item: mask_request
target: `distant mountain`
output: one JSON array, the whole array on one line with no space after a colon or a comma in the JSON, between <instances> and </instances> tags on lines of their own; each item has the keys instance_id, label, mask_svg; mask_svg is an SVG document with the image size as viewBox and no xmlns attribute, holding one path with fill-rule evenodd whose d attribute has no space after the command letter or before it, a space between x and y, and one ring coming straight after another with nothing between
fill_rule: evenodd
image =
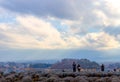
<instances>
[{"instance_id":1,"label":"distant mountain","mask_svg":"<svg viewBox=\"0 0 120 82\"><path fill-rule=\"evenodd\" d=\"M30 68L48 68L52 66L52 64L39 63L35 63L37 64L30 64Z\"/></svg>"},{"instance_id":2,"label":"distant mountain","mask_svg":"<svg viewBox=\"0 0 120 82\"><path fill-rule=\"evenodd\" d=\"M28 61L22 61L26 63L24 63L20 62L22 63L18 62L20 63L16 62L7 62L3 63L5 62L0 62L0 67L3 67L8 66L12 68L12 67L16 66L17 67L21 66L35 68L45 68L60 69L72 69L72 65L74 61L76 64L81 64L79 65L83 68L99 68L100 67L99 64L93 61L91 61L87 59L62 59L62 60L55 63L55 60L42 60ZM116 67L116 65L120 67L120 64L115 64ZM110 65L111 67L115 65Z\"/></svg>"},{"instance_id":3,"label":"distant mountain","mask_svg":"<svg viewBox=\"0 0 120 82\"><path fill-rule=\"evenodd\" d=\"M17 62L24 63L29 63L33 64L40 63L53 64L57 62L59 60L27 60L23 61L19 61Z\"/></svg>"},{"instance_id":4,"label":"distant mountain","mask_svg":"<svg viewBox=\"0 0 120 82\"><path fill-rule=\"evenodd\" d=\"M99 64L93 61L91 61L87 59L64 59L60 62L58 62L52 65L51 68L54 69L71 69L72 67L72 63L75 62L77 63L75 64L81 64L79 65L83 68L89 68L87 69L92 68L99 68L101 66Z\"/></svg>"},{"instance_id":5,"label":"distant mountain","mask_svg":"<svg viewBox=\"0 0 120 82\"><path fill-rule=\"evenodd\" d=\"M108 63L110 64L106 64L106 68L111 69L115 69L120 68L120 63Z\"/></svg>"}]
</instances>

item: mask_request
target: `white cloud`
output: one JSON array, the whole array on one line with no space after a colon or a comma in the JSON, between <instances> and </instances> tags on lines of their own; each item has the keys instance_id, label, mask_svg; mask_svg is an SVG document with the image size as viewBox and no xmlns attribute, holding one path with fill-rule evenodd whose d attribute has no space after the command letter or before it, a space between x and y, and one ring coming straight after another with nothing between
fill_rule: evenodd
<instances>
[{"instance_id":1,"label":"white cloud","mask_svg":"<svg viewBox=\"0 0 120 82\"><path fill-rule=\"evenodd\" d=\"M0 43L2 46L4 45L8 47L15 48L31 48L52 49L58 49L65 48L63 49L74 48L86 48L101 49L107 49L118 48L119 44L118 37L113 36L104 32L104 27L108 28L112 28L117 26L119 29L120 23L120 7L119 5L115 6L120 2L117 0L97 0L99 1L93 0L71 0L73 1L65 0L53 0L51 1L47 0L35 1L29 0L29 4L27 0L17 0L19 1L13 0L10 1L6 0L2 1L1 3L0 1L2 11L3 11L8 13L8 11L6 10L4 11L4 8L10 10L9 11L9 13L17 12L15 16L16 16L16 21L13 22L8 24L8 22L11 22L11 20L8 21L0 24L0 31L1 31L0 35L0 39L1 39ZM64 32L59 31L56 27L49 22L51 20L59 20L61 24L61 25L65 25L68 27L61 30ZM109 31L106 32L112 31L108 29L107 30ZM92 30L96 29L94 32ZM67 31L64 31L62 30L66 30ZM34 5L36 6L31 6Z\"/></svg>"},{"instance_id":2,"label":"white cloud","mask_svg":"<svg viewBox=\"0 0 120 82\"><path fill-rule=\"evenodd\" d=\"M38 18L34 16L19 16L16 18L16 22L13 24L8 24L6 23L0 24L0 31L1 31L0 35L1 41L0 40L0 45L10 48L23 48L28 49L30 48L35 49L33 48L42 49L65 49L84 48L95 49L99 50L117 48L119 47L119 43L115 37L103 32L95 33L87 33L87 34L83 36L75 34L72 34L72 35L68 33L65 34L59 31L49 22L42 19Z\"/></svg>"},{"instance_id":3,"label":"white cloud","mask_svg":"<svg viewBox=\"0 0 120 82\"><path fill-rule=\"evenodd\" d=\"M104 27L113 26L120 26L120 7L119 5L120 1L118 0L84 0L70 0L72 1L66 0L51 0L53 1L46 0L36 1L38 0L32 1L34 0L2 0L1 4L1 8L2 7L11 11L11 12L15 12L25 14L29 14L34 15L45 18L46 20L46 17L51 17L61 20L61 22L67 25L71 28L69 32L74 31L74 33L83 33L87 32L88 34L88 29L93 28L100 27L101 30Z\"/></svg>"},{"instance_id":4,"label":"white cloud","mask_svg":"<svg viewBox=\"0 0 120 82\"><path fill-rule=\"evenodd\" d=\"M61 37L59 32L49 23L35 17L31 16L27 16L21 17L22 16L18 17L17 17L16 21L18 22L14 24L0 24L0 30L1 30L3 35L7 37L8 41L8 43L6 39L6 44L9 44L11 48L12 47L25 48L49 48L53 47L54 48L58 46L60 44L61 46L64 42L61 40L60 36Z\"/></svg>"},{"instance_id":5,"label":"white cloud","mask_svg":"<svg viewBox=\"0 0 120 82\"><path fill-rule=\"evenodd\" d=\"M98 49L99 50L106 50L108 49L119 48L120 46L119 40L118 42L117 39L115 37L103 32L99 32L101 33L90 33L85 36L85 40L89 43L88 44L87 46Z\"/></svg>"}]
</instances>

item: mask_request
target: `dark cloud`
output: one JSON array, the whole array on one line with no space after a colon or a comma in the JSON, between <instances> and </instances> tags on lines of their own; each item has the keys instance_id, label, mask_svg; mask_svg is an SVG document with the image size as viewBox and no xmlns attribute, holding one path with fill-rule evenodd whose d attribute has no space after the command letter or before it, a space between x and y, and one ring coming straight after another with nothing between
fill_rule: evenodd
<instances>
[{"instance_id":1,"label":"dark cloud","mask_svg":"<svg viewBox=\"0 0 120 82\"><path fill-rule=\"evenodd\" d=\"M68 10L71 10L71 7L69 3L67 5L68 0L64 1L65 0L38 0L40 1L36 0L14 0L8 1L10 0L5 0L1 5L5 8L10 9L8 10L14 11L20 13L29 14L33 14L41 16L46 16L50 15L62 18L65 17L70 16L68 15L72 16L71 13L72 12Z\"/></svg>"},{"instance_id":2,"label":"dark cloud","mask_svg":"<svg viewBox=\"0 0 120 82\"><path fill-rule=\"evenodd\" d=\"M27 14L33 14L39 16L50 16L48 15L60 18L75 19L76 19L82 16L82 17L84 16L85 18L89 18L86 16L91 16L92 13L91 12L96 6L93 4L94 0L74 0L76 1L72 0L6 0L2 1L0 5L5 8L15 12Z\"/></svg>"}]
</instances>

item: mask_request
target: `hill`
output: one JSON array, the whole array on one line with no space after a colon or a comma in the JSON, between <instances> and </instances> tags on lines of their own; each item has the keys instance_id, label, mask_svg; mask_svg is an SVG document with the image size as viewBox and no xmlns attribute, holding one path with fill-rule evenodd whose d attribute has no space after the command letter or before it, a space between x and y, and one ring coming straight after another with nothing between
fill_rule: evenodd
<instances>
[{"instance_id":1,"label":"hill","mask_svg":"<svg viewBox=\"0 0 120 82\"><path fill-rule=\"evenodd\" d=\"M106 66L106 68L111 69L116 69L120 68L120 63L118 62L116 63L111 63L105 64Z\"/></svg>"},{"instance_id":2,"label":"hill","mask_svg":"<svg viewBox=\"0 0 120 82\"><path fill-rule=\"evenodd\" d=\"M72 63L75 62L77 63L75 64L80 64L81 67L84 68L90 69L95 68L99 68L101 66L99 64L93 61L91 61L87 59L65 59L61 60L61 61L56 63L51 66L52 69L72 69Z\"/></svg>"}]
</instances>

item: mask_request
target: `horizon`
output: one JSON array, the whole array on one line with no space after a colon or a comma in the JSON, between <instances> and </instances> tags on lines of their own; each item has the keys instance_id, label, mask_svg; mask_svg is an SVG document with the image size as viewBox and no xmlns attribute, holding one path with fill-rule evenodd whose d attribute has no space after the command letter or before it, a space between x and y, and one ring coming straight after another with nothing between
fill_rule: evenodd
<instances>
[{"instance_id":1,"label":"horizon","mask_svg":"<svg viewBox=\"0 0 120 82\"><path fill-rule=\"evenodd\" d=\"M58 62L60 62L65 59L69 59L76 60L86 59L92 62L95 62L99 64L99 65L103 64L107 65L105 64L111 64L120 63L120 61L98 61L92 60L85 58L78 59L76 58L64 58L62 59L53 59L39 60L23 60L9 61L0 61L0 63L30 63L35 64L35 63L48 64L54 64Z\"/></svg>"},{"instance_id":2,"label":"horizon","mask_svg":"<svg viewBox=\"0 0 120 82\"><path fill-rule=\"evenodd\" d=\"M39 0L41 1L33 0L0 0L0 55L0 61L5 61L3 62L12 61L23 61L44 60L60 60L65 58L82 59L80 58L88 59L92 61L101 62L120 62L119 57L120 59L120 53L119 55L120 47L120 1L118 0L63 0Z\"/></svg>"}]
</instances>

